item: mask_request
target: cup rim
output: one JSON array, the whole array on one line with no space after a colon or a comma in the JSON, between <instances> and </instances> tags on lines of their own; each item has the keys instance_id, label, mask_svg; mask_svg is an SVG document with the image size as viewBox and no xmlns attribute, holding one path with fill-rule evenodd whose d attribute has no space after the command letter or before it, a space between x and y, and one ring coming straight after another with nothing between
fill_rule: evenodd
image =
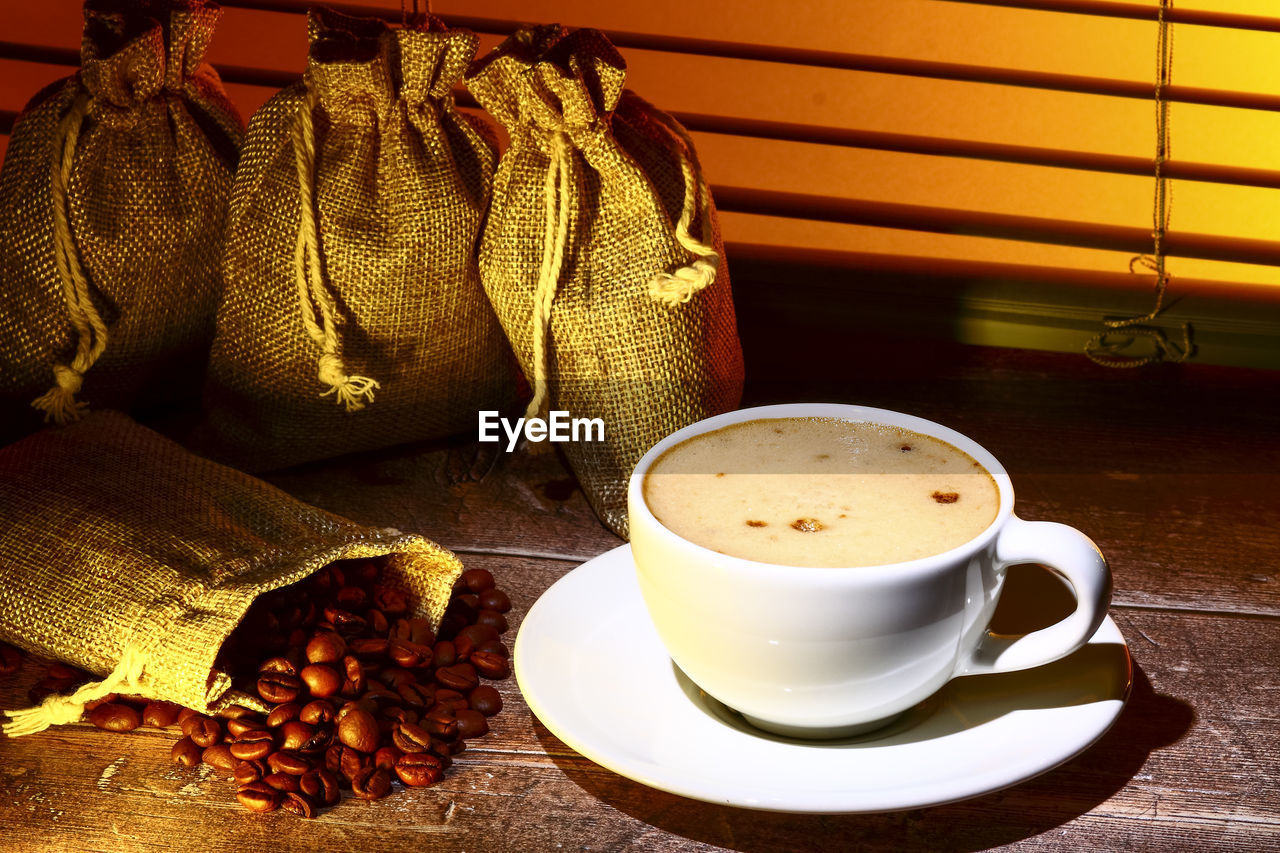
<instances>
[{"instance_id":1,"label":"cup rim","mask_svg":"<svg viewBox=\"0 0 1280 853\"><path fill-rule=\"evenodd\" d=\"M634 468L628 484L630 526L634 532L638 521L673 545L689 549L701 560L714 560L716 564L735 571L763 576L785 571L789 583L851 578L872 579L890 573L899 578L930 573L985 550L1013 514L1014 494L1010 477L1002 464L979 443L950 427L907 413L853 404L801 402L742 408L701 420L665 436L644 454ZM906 561L862 566L797 566L753 560L716 551L678 535L659 520L649 508L643 494L644 477L655 460L668 450L690 438L727 426L748 421L792 417L825 417L902 427L946 441L969 455L986 469L996 483L999 497L999 508L993 521L977 535L949 550Z\"/></svg>"}]
</instances>

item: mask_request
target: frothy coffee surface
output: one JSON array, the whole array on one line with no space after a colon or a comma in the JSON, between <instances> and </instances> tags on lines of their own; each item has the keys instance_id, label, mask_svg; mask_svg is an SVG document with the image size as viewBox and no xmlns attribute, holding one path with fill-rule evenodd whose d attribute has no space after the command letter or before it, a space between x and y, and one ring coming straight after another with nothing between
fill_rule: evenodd
<instances>
[{"instance_id":1,"label":"frothy coffee surface","mask_svg":"<svg viewBox=\"0 0 1280 853\"><path fill-rule=\"evenodd\" d=\"M989 473L969 455L942 440L897 427L832 418L785 418L748 421L694 437L668 450L651 467L643 483L645 502L660 522L683 538L722 553L762 562L799 566L840 567L880 565L937 554L963 544L983 531L995 519L999 504L998 487Z\"/></svg>"}]
</instances>

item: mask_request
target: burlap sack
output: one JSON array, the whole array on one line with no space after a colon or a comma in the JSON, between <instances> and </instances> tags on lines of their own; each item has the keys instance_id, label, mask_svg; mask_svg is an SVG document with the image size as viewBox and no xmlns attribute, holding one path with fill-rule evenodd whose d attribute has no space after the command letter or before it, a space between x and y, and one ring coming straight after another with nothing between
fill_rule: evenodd
<instances>
[{"instance_id":1,"label":"burlap sack","mask_svg":"<svg viewBox=\"0 0 1280 853\"><path fill-rule=\"evenodd\" d=\"M117 412L103 410L63 429L41 431L0 451L0 640L63 661L105 677L67 697L53 696L35 708L13 714L4 731L21 735L79 718L84 702L111 692L135 693L209 711L230 703L261 707L256 700L230 689L230 678L214 666L218 651L256 597L269 590L298 581L335 560L389 555L388 578L407 592L416 611L438 625L461 565L452 554L420 536L362 526L305 504L248 475L198 457Z\"/></svg>"},{"instance_id":2,"label":"burlap sack","mask_svg":"<svg viewBox=\"0 0 1280 853\"><path fill-rule=\"evenodd\" d=\"M15 123L0 178L0 399L10 416L0 420L4 438L31 431L44 419L61 423L76 419L86 406L161 407L197 402L213 328L222 226L242 129L217 75L202 59L220 13L216 5L198 0L90 0L86 3L81 71L37 96Z\"/></svg>"},{"instance_id":3,"label":"burlap sack","mask_svg":"<svg viewBox=\"0 0 1280 853\"><path fill-rule=\"evenodd\" d=\"M309 18L311 46L304 80L280 92L252 118L233 193L224 262L225 294L220 307L206 399L207 422L194 446L248 470L262 469L474 429L478 409L502 407L515 393L509 351L480 284L475 250L496 164L496 151L471 118L457 111L451 90L476 52L477 37L430 20L422 28L394 29L380 21L314 11Z\"/></svg>"},{"instance_id":4,"label":"burlap sack","mask_svg":"<svg viewBox=\"0 0 1280 853\"><path fill-rule=\"evenodd\" d=\"M741 394L742 360L730 290L713 205L687 133L671 118L624 89L625 63L601 32L580 29L567 37L559 26L518 32L472 66L466 80L472 93L509 131L512 143L500 162L480 255L482 282L535 393L527 417L562 409L572 417L601 418L605 425L605 441L572 441L562 446L597 515L613 530L626 536L626 482L638 458L663 436L698 419L737 407Z\"/></svg>"}]
</instances>

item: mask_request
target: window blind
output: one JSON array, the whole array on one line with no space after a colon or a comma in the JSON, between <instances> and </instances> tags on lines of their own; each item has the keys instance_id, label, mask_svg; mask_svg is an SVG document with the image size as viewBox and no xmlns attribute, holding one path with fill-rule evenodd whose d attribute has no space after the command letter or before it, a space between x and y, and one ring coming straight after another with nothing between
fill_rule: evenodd
<instances>
[{"instance_id":1,"label":"window blind","mask_svg":"<svg viewBox=\"0 0 1280 853\"><path fill-rule=\"evenodd\" d=\"M803 309L839 298L873 313L896 293L918 305L945 304L956 318L954 336L980 342L1076 349L1105 313L1145 312L1153 278L1127 272L1130 257L1151 250L1157 2L1094 0L823 0L801 4L657 0L607 5L594 0L456 0L432 4L436 15L481 34L483 53L523 22L552 22L603 29L628 59L630 86L681 120L693 133L721 210L730 263L747 314L783 299ZM1163 93L1172 105L1172 221L1165 243L1171 273L1169 321L1195 323L1201 357L1231 363L1280 364L1280 64L1270 60L1280 43L1280 19L1266 0L1180 0L1167 15L1175 27L1172 83ZM210 55L245 117L302 70L306 47L303 0L228 0ZM0 7L0 131L6 131L27 97L77 65L81 4L62 0ZM400 19L400 5L383 0L349 0L328 5L346 12Z\"/></svg>"}]
</instances>

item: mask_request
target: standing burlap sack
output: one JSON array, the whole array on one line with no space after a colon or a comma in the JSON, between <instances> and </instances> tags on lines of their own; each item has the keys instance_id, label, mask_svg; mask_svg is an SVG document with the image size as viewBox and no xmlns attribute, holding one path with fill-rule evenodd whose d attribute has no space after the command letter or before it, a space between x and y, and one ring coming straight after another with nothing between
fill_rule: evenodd
<instances>
[{"instance_id":1,"label":"standing burlap sack","mask_svg":"<svg viewBox=\"0 0 1280 853\"><path fill-rule=\"evenodd\" d=\"M437 627L462 566L452 554L420 536L362 526L305 504L248 475L198 457L117 412L100 411L65 429L42 431L0 451L0 640L74 665L104 677L67 697L51 696L40 706L12 714L4 732L17 736L78 719L86 702L115 691L162 699L206 712L234 703L262 709L256 699L230 689L230 677L214 668L219 649L259 594L300 580L336 560L388 556L387 577L409 595L411 607Z\"/></svg>"},{"instance_id":2,"label":"standing burlap sack","mask_svg":"<svg viewBox=\"0 0 1280 853\"><path fill-rule=\"evenodd\" d=\"M475 54L477 37L430 20L420 28L392 28L380 21L318 11L309 16L311 45L305 79L275 96L252 118L233 193L224 263L225 294L219 312L205 404L207 422L194 439L195 447L247 470L258 470L474 429L478 409L500 409L515 394L509 352L480 284L475 249L491 186L496 153L471 118L457 111L451 90Z\"/></svg>"},{"instance_id":3,"label":"standing burlap sack","mask_svg":"<svg viewBox=\"0 0 1280 853\"><path fill-rule=\"evenodd\" d=\"M64 423L76 419L87 406L158 408L197 401L213 329L222 228L241 132L240 118L224 94L218 75L202 59L220 13L215 4L194 0L90 0L86 2L81 71L39 95L15 122L0 179L0 400L10 411L0 430L6 438L32 431L44 420Z\"/></svg>"},{"instance_id":4,"label":"standing burlap sack","mask_svg":"<svg viewBox=\"0 0 1280 853\"><path fill-rule=\"evenodd\" d=\"M562 446L597 515L612 529L626 537L626 483L636 462L658 439L694 421L738 406L743 365L730 288L712 202L687 134L673 119L624 89L625 63L601 32L581 29L568 36L556 25L516 33L470 69L466 82L476 97L510 132L511 144L500 164L479 257L484 286L535 392L525 416L544 416L551 409L567 411L571 417L600 418L605 425L605 441L572 441Z\"/></svg>"}]
</instances>

